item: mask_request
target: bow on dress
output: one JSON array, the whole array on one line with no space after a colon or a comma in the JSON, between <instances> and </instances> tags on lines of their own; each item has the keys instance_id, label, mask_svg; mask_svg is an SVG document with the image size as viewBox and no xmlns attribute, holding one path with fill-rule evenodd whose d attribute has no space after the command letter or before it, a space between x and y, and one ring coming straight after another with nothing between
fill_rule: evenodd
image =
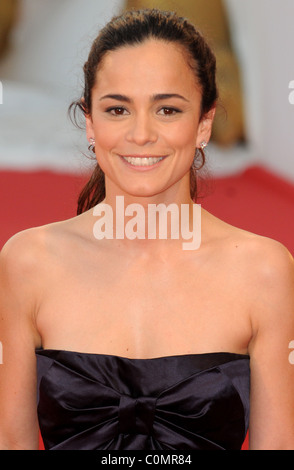
<instances>
[{"instance_id":1,"label":"bow on dress","mask_svg":"<svg viewBox=\"0 0 294 470\"><path fill-rule=\"evenodd\" d=\"M76 357L74 364L53 360L43 376L40 383L38 413L43 440L46 449L114 449L152 449L156 450L165 449L240 449L246 434L246 407L244 403L244 394L236 387L236 383L248 382L248 361L243 359L231 361L203 370L197 371L170 384L166 380L164 390L160 385L160 370L154 376L154 367L149 371L147 366L143 372L126 359L110 356L105 359L121 363L113 366L104 362L105 356L89 356L93 363L89 365L87 356L82 358L82 363L76 367ZM162 369L163 365L157 358L157 369ZM152 383L146 393L144 384ZM97 368L97 358L101 366ZM142 361L139 366L147 364Z\"/></svg>"}]
</instances>

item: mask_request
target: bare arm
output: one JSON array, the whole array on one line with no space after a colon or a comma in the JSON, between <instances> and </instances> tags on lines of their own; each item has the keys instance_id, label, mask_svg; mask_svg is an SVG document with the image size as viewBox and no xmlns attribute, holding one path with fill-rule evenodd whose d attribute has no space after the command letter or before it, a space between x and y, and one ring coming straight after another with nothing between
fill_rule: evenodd
<instances>
[{"instance_id":1,"label":"bare arm","mask_svg":"<svg viewBox=\"0 0 294 470\"><path fill-rule=\"evenodd\" d=\"M250 449L266 450L281 450L294 449L294 366L289 359L290 352L289 343L294 340L294 265L293 258L285 248L278 244L273 243L258 261L260 267L258 271L263 274L256 280L256 295L252 317L254 336L250 345L251 367L251 407L249 440Z\"/></svg>"},{"instance_id":2,"label":"bare arm","mask_svg":"<svg viewBox=\"0 0 294 470\"><path fill-rule=\"evenodd\" d=\"M0 405L1 409L0 434L0 450L14 450L21 449L25 450L38 449L38 425L36 409L36 369L35 348L38 344L39 340L34 321L34 313L36 305L36 284L35 280L36 274L36 255L31 234L23 232L9 240L2 250L0 256L0 339L2 346L2 364L0 364Z\"/></svg>"}]
</instances>

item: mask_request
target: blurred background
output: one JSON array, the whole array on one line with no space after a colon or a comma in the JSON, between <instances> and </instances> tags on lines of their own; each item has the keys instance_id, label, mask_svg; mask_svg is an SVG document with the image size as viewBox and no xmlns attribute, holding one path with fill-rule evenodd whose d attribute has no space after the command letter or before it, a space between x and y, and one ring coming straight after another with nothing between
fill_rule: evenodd
<instances>
[{"instance_id":1,"label":"blurred background","mask_svg":"<svg viewBox=\"0 0 294 470\"><path fill-rule=\"evenodd\" d=\"M294 64L292 48L294 43L294 0L193 0L0 0L0 152L0 248L10 236L21 230L75 215L77 195L86 179L92 164L85 156L88 145L83 131L75 128L68 118L67 111L69 104L80 96L82 89L82 68L93 40L106 21L126 8L154 7L173 10L190 19L206 36L217 56L220 103L213 131L212 140L207 149L207 165L212 183L208 193L201 203L214 214L233 224L250 231L278 239L294 253L294 105L290 98L290 82L294 80Z\"/></svg>"}]
</instances>

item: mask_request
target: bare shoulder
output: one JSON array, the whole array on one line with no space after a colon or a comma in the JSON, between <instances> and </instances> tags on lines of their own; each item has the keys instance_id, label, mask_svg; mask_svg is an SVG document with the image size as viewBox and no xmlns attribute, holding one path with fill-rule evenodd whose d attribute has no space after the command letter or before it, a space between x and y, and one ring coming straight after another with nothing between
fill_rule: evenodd
<instances>
[{"instance_id":1,"label":"bare shoulder","mask_svg":"<svg viewBox=\"0 0 294 470\"><path fill-rule=\"evenodd\" d=\"M240 257L237 256L237 260L242 263L257 287L275 288L276 290L283 286L289 286L294 280L294 262L293 257L289 250L280 242L271 238L255 234L238 229L233 239L236 243L236 253L240 247Z\"/></svg>"},{"instance_id":2,"label":"bare shoulder","mask_svg":"<svg viewBox=\"0 0 294 470\"><path fill-rule=\"evenodd\" d=\"M18 289L26 289L30 286L34 286L36 283L41 282L42 276L51 266L53 259L61 256L63 248L72 235L74 222L68 220L37 227L30 228L17 233L10 238L5 244L1 250L0 255L0 274L2 282L5 281L18 286Z\"/></svg>"},{"instance_id":3,"label":"bare shoulder","mask_svg":"<svg viewBox=\"0 0 294 470\"><path fill-rule=\"evenodd\" d=\"M11 341L15 342L15 337L32 338L35 348L41 344L41 339L37 323L37 316L43 304L49 281L55 278L57 270L62 264L66 255L66 246L70 245L70 241L78 231L75 220L68 220L32 228L20 232L11 237L5 244L0 253L0 320L3 324L1 328L6 331L6 342L9 343L8 336L13 336ZM15 324L21 332L17 333Z\"/></svg>"},{"instance_id":4,"label":"bare shoulder","mask_svg":"<svg viewBox=\"0 0 294 470\"><path fill-rule=\"evenodd\" d=\"M294 379L293 365L289 358L290 349L294 336L294 267L293 256L283 244L270 238L245 231L229 225L208 216L210 231L214 227L215 253L222 252L219 256L225 267L225 286L229 278L229 295L236 296L238 304L242 304L245 308L241 311L249 319L251 334L248 344L248 352L250 356L250 449L282 449L293 448L294 437L293 430L294 415L293 413Z\"/></svg>"},{"instance_id":5,"label":"bare shoulder","mask_svg":"<svg viewBox=\"0 0 294 470\"><path fill-rule=\"evenodd\" d=\"M25 230L16 234L8 240L1 250L0 257L0 308L2 316L7 332L16 331L15 325L17 324L19 328L23 328L23 325L28 325L28 330L26 327L27 337L36 337L37 335L34 325L34 320L39 302L43 281L42 276L43 268L46 256L44 246L44 232L43 228ZM36 344L39 342L36 338Z\"/></svg>"},{"instance_id":6,"label":"bare shoulder","mask_svg":"<svg viewBox=\"0 0 294 470\"><path fill-rule=\"evenodd\" d=\"M256 331L262 326L266 325L278 326L282 317L286 325L294 327L294 262L293 257L289 250L280 242L276 240L233 227L228 226L223 230L226 235L223 242L226 246L225 253L226 251L236 274L240 273L240 278L242 281L239 286L243 286L243 295L247 296L249 310L252 316L252 323Z\"/></svg>"},{"instance_id":7,"label":"bare shoulder","mask_svg":"<svg viewBox=\"0 0 294 470\"><path fill-rule=\"evenodd\" d=\"M235 234L232 233L232 239L236 241L236 246L241 248L241 252L244 257L244 262L246 262L250 265L252 270L268 279L272 276L277 276L289 274L293 268L293 257L288 249L280 242L269 237L263 236L237 229Z\"/></svg>"},{"instance_id":8,"label":"bare shoulder","mask_svg":"<svg viewBox=\"0 0 294 470\"><path fill-rule=\"evenodd\" d=\"M41 260L42 260L45 253L46 237L46 227L36 227L19 232L11 237L4 245L0 253L0 266L2 274L5 273L10 278L19 275L23 276L24 275L28 276L35 270Z\"/></svg>"},{"instance_id":9,"label":"bare shoulder","mask_svg":"<svg viewBox=\"0 0 294 470\"><path fill-rule=\"evenodd\" d=\"M283 330L286 335L288 330L293 335L294 321L294 263L293 256L283 244L275 240L268 238L255 236L248 243L248 258L246 262L247 270L251 277L250 285L253 293L252 297L253 301L252 316L256 331L271 330L277 337Z\"/></svg>"},{"instance_id":10,"label":"bare shoulder","mask_svg":"<svg viewBox=\"0 0 294 470\"><path fill-rule=\"evenodd\" d=\"M35 269L38 264L47 261L49 256L54 253L58 246L64 242L68 242L72 237L82 234L81 225L78 221L82 216L76 216L71 219L65 220L27 229L17 233L8 240L3 247L0 253L0 258L1 264L9 265L12 269L16 266L26 269L32 267Z\"/></svg>"},{"instance_id":11,"label":"bare shoulder","mask_svg":"<svg viewBox=\"0 0 294 470\"><path fill-rule=\"evenodd\" d=\"M215 246L221 248L225 256L230 258L230 253L237 263L241 263L244 267L250 269L251 275L255 274L269 280L271 276L290 275L293 270L293 257L289 250L284 245L278 241L265 236L260 235L247 231L231 225L206 212L206 223L209 232L214 235L209 239L213 239Z\"/></svg>"},{"instance_id":12,"label":"bare shoulder","mask_svg":"<svg viewBox=\"0 0 294 470\"><path fill-rule=\"evenodd\" d=\"M270 309L270 304L273 306L271 310L277 309L277 304L294 301L294 264L293 257L289 250L280 242L265 236L262 236L236 227L226 223L210 214L205 214L206 220L207 233L213 234L208 238L214 248L215 257L219 260L219 267L223 266L226 275L233 279L236 286L237 281L241 296L247 295L248 305L251 301L254 305L254 311L258 310L258 304L261 310L266 305L268 312Z\"/></svg>"}]
</instances>

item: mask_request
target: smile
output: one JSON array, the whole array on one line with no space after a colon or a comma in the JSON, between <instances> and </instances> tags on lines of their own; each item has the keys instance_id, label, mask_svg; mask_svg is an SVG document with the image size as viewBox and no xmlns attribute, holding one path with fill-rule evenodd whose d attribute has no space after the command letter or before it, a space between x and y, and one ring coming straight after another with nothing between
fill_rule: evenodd
<instances>
[{"instance_id":1,"label":"smile","mask_svg":"<svg viewBox=\"0 0 294 470\"><path fill-rule=\"evenodd\" d=\"M151 166L156 164L160 162L165 157L157 157L147 156L141 157L125 156L121 156L126 162L134 166Z\"/></svg>"}]
</instances>

